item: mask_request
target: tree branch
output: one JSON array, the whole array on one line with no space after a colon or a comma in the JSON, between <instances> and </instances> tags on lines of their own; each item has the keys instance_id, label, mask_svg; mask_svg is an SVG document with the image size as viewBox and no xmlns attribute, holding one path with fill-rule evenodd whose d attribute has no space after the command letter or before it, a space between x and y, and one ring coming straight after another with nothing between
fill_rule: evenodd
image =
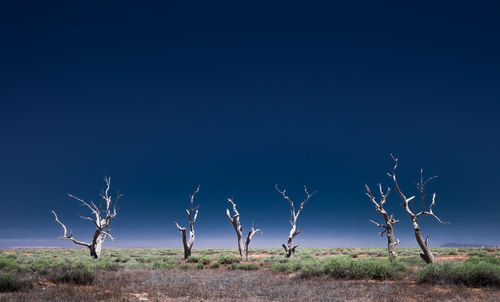
<instances>
[{"instance_id":1,"label":"tree branch","mask_svg":"<svg viewBox=\"0 0 500 302\"><path fill-rule=\"evenodd\" d=\"M88 247L91 245L88 243L76 240L70 232L69 236L67 233L68 233L67 227L59 220L57 214L54 212L56 211L51 210L55 218L55 221L60 224L63 229L64 233L62 237L59 239L70 240L76 244Z\"/></svg>"}]
</instances>

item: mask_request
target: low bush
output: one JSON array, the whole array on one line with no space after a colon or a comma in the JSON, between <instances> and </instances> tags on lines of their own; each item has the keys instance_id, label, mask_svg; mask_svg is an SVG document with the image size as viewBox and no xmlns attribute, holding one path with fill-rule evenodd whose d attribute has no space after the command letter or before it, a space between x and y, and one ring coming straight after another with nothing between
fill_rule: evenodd
<instances>
[{"instance_id":1,"label":"low bush","mask_svg":"<svg viewBox=\"0 0 500 302\"><path fill-rule=\"evenodd\" d=\"M259 268L259 266L255 264L251 263L243 263L241 264L237 263L233 263L229 268L233 270L244 270L248 271L253 270L258 270Z\"/></svg>"},{"instance_id":2,"label":"low bush","mask_svg":"<svg viewBox=\"0 0 500 302\"><path fill-rule=\"evenodd\" d=\"M239 263L239 259L235 256L230 254L221 254L218 258L217 263L221 265L228 264Z\"/></svg>"},{"instance_id":3,"label":"low bush","mask_svg":"<svg viewBox=\"0 0 500 302\"><path fill-rule=\"evenodd\" d=\"M420 283L443 284L459 284L473 287L494 286L500 286L500 264L496 263L499 259L489 259L486 257L473 257L461 263L435 263L427 266L420 270L417 275L417 282ZM477 258L487 258L481 260Z\"/></svg>"},{"instance_id":4,"label":"low bush","mask_svg":"<svg viewBox=\"0 0 500 302\"><path fill-rule=\"evenodd\" d=\"M7 271L14 270L17 268L18 264L16 259L11 257L8 257L4 258L0 258L0 270L5 270Z\"/></svg>"},{"instance_id":5,"label":"low bush","mask_svg":"<svg viewBox=\"0 0 500 302\"><path fill-rule=\"evenodd\" d=\"M187 262L192 263L198 263L204 265L209 265L212 260L209 256L203 255L199 255L201 256L192 256L187 259Z\"/></svg>"},{"instance_id":6,"label":"low bush","mask_svg":"<svg viewBox=\"0 0 500 302\"><path fill-rule=\"evenodd\" d=\"M48 274L51 269L55 264L55 263L54 259L46 258L40 258L42 259L38 259L29 266L31 270L39 274L44 275Z\"/></svg>"},{"instance_id":7,"label":"low bush","mask_svg":"<svg viewBox=\"0 0 500 302\"><path fill-rule=\"evenodd\" d=\"M360 279L372 279L376 280L399 279L405 271L406 267L398 261L384 258L378 259L356 259L346 256L335 256L323 259L293 259L287 262L280 262L272 264L272 269L280 271L296 272L300 272L301 276L305 278L326 275L335 279L353 280Z\"/></svg>"},{"instance_id":8,"label":"low bush","mask_svg":"<svg viewBox=\"0 0 500 302\"><path fill-rule=\"evenodd\" d=\"M112 271L116 271L123 267L119 263L109 258L101 258L103 259L98 259L93 266L94 266L95 269Z\"/></svg>"},{"instance_id":9,"label":"low bush","mask_svg":"<svg viewBox=\"0 0 500 302\"><path fill-rule=\"evenodd\" d=\"M30 283L26 281L22 281L16 274L10 273L3 273L1 274L0 275L0 292L11 292L18 291L24 288L30 287Z\"/></svg>"},{"instance_id":10,"label":"low bush","mask_svg":"<svg viewBox=\"0 0 500 302\"><path fill-rule=\"evenodd\" d=\"M94 272L88 267L82 264L71 265L69 264L60 264L52 268L48 274L48 280L57 283L72 283L80 285L89 285L93 283L94 279Z\"/></svg>"},{"instance_id":11,"label":"low bush","mask_svg":"<svg viewBox=\"0 0 500 302\"><path fill-rule=\"evenodd\" d=\"M481 248L474 248L467 254L472 257L473 256L486 257L488 256L488 252L485 249Z\"/></svg>"},{"instance_id":12,"label":"low bush","mask_svg":"<svg viewBox=\"0 0 500 302\"><path fill-rule=\"evenodd\" d=\"M482 255L480 256L473 256L467 259L465 262L470 263L478 263L483 262L494 265L499 266L500 266L500 258L496 257L497 256Z\"/></svg>"},{"instance_id":13,"label":"low bush","mask_svg":"<svg viewBox=\"0 0 500 302\"><path fill-rule=\"evenodd\" d=\"M426 265L425 261L419 256L409 256L405 257L399 257L398 260L399 261L404 264L408 266L422 266Z\"/></svg>"},{"instance_id":14,"label":"low bush","mask_svg":"<svg viewBox=\"0 0 500 302\"><path fill-rule=\"evenodd\" d=\"M156 269L171 269L175 267L175 265L171 263L163 261L157 261L153 263L151 267L153 270Z\"/></svg>"}]
</instances>

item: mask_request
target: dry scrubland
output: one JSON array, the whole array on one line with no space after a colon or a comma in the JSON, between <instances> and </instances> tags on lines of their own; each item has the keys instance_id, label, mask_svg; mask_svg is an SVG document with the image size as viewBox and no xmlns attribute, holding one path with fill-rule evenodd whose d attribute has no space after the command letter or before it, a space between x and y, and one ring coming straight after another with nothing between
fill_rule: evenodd
<instances>
[{"instance_id":1,"label":"dry scrubland","mask_svg":"<svg viewBox=\"0 0 500 302\"><path fill-rule=\"evenodd\" d=\"M183 260L183 251L179 249L105 249L101 259L95 260L90 257L87 249L21 250L0 250L0 301L233 301L237 300L252 301L500 301L500 249L476 248L433 248L438 264L427 265L418 257L419 249L398 248L399 256L398 260L387 258L387 251L382 248L359 249L355 248L316 248L312 249L299 249L294 259L286 259L281 249L251 249L249 261L241 262L236 249L210 249L194 250L193 255L188 261Z\"/></svg>"}]
</instances>

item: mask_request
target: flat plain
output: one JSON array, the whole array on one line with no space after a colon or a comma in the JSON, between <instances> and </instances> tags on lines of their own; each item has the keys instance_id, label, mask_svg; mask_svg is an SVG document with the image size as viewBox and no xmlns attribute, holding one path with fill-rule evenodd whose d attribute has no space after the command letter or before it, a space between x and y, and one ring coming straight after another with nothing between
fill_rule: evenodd
<instances>
[{"instance_id":1,"label":"flat plain","mask_svg":"<svg viewBox=\"0 0 500 302\"><path fill-rule=\"evenodd\" d=\"M286 259L282 249L265 249L250 249L248 262L241 260L236 249L193 249L193 256L187 260L183 260L183 251L179 249L104 249L100 259L92 259L86 249L52 249L0 250L0 301L263 301L500 301L500 248L433 248L437 263L427 266L419 256L419 250L415 248L398 248L398 259L388 258L386 248L300 248L293 259Z\"/></svg>"}]
</instances>

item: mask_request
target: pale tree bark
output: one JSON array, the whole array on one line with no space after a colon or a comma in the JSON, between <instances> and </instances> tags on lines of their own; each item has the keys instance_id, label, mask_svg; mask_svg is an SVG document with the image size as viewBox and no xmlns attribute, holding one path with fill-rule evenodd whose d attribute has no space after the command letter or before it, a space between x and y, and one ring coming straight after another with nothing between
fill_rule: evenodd
<instances>
[{"instance_id":1,"label":"pale tree bark","mask_svg":"<svg viewBox=\"0 0 500 302\"><path fill-rule=\"evenodd\" d=\"M378 184L379 189L380 193L380 202L377 202L370 189L368 185L365 185L366 193L370 200L374 205L377 212L381 215L384 220L385 224L381 224L371 220L370 221L384 230L380 233L382 237L386 233L388 244L387 246L389 254L397 258L396 246L400 243L399 239L394 240L394 225L400 221L395 219L392 213L389 217L389 215L385 209L384 210L384 205L392 189L388 188L386 193L383 192L382 185Z\"/></svg>"},{"instance_id":2,"label":"pale tree bark","mask_svg":"<svg viewBox=\"0 0 500 302\"><path fill-rule=\"evenodd\" d=\"M297 221L299 216L302 211L304 206L309 200L317 191L312 192L314 193L309 193L306 186L304 186L304 190L306 195L306 197L301 203L297 212L295 209L293 200L288 196L286 194L286 190L280 190L276 184L275 186L276 190L281 194L284 199L288 201L290 208L291 215L289 220L291 227L288 238L287 243L281 245L284 249L287 258L293 257L296 249L299 245L294 245L293 240L296 236L302 232L302 230L297 230Z\"/></svg>"},{"instance_id":3,"label":"pale tree bark","mask_svg":"<svg viewBox=\"0 0 500 302\"><path fill-rule=\"evenodd\" d=\"M227 201L231 204L233 209L234 214L232 217L229 209L226 209L226 214L229 221L230 221L234 228L237 236L239 252L243 260L248 260L248 251L250 242L253 236L258 232L262 233L262 229L255 229L253 223L251 228L246 237L245 243L243 240L243 229L240 223L240 215L232 198L228 198Z\"/></svg>"},{"instance_id":4,"label":"pale tree bark","mask_svg":"<svg viewBox=\"0 0 500 302\"><path fill-rule=\"evenodd\" d=\"M181 226L176 222L174 222L178 229L181 234L184 250L184 259L188 259L191 255L191 251L195 240L195 233L194 226L198 215L198 211L199 205L194 207L194 200L197 193L199 192L200 186L198 186L194 193L190 195L190 208L185 210L188 215L189 227L189 239L187 239L187 232L186 228Z\"/></svg>"},{"instance_id":5,"label":"pale tree bark","mask_svg":"<svg viewBox=\"0 0 500 302\"><path fill-rule=\"evenodd\" d=\"M427 264L434 263L434 257L428 245L429 236L424 240L421 229L418 222L418 218L424 215L427 215L435 218L440 224L449 224L449 222L440 221L442 220L433 213L433 206L435 205L436 193L433 193L432 197L432 201L427 211L425 204L425 185L431 180L438 176L431 177L424 181L422 168L420 171L420 182L416 184L418 190L421 198L422 210L416 214L410 209L410 202L412 205L413 210L414 208L413 202L415 195L408 198L404 195L399 186L396 176L396 170L398 166L398 159L391 154L394 164L392 173L387 173L389 177L393 180L396 191L403 201L402 205L409 216L411 220L414 233L417 242L422 251L420 254L421 257Z\"/></svg>"},{"instance_id":6,"label":"pale tree bark","mask_svg":"<svg viewBox=\"0 0 500 302\"><path fill-rule=\"evenodd\" d=\"M85 246L90 249L90 255L96 259L101 256L102 244L106 238L114 239L110 232L109 226L111 226L113 218L115 218L117 214L116 210L116 206L121 195L118 192L114 202L109 194L111 179L110 177L105 177L104 180L106 183L106 188L101 192L100 197L101 201L99 207L94 202L90 201L89 203L81 199L70 194L68 196L79 201L83 205L90 209L91 212L96 218L80 216L80 218L90 221L95 225L96 229L90 243L81 241L74 238L72 233L59 219L56 213L52 210L56 222L60 224L63 229L63 236L59 239L69 240L78 245Z\"/></svg>"}]
</instances>

